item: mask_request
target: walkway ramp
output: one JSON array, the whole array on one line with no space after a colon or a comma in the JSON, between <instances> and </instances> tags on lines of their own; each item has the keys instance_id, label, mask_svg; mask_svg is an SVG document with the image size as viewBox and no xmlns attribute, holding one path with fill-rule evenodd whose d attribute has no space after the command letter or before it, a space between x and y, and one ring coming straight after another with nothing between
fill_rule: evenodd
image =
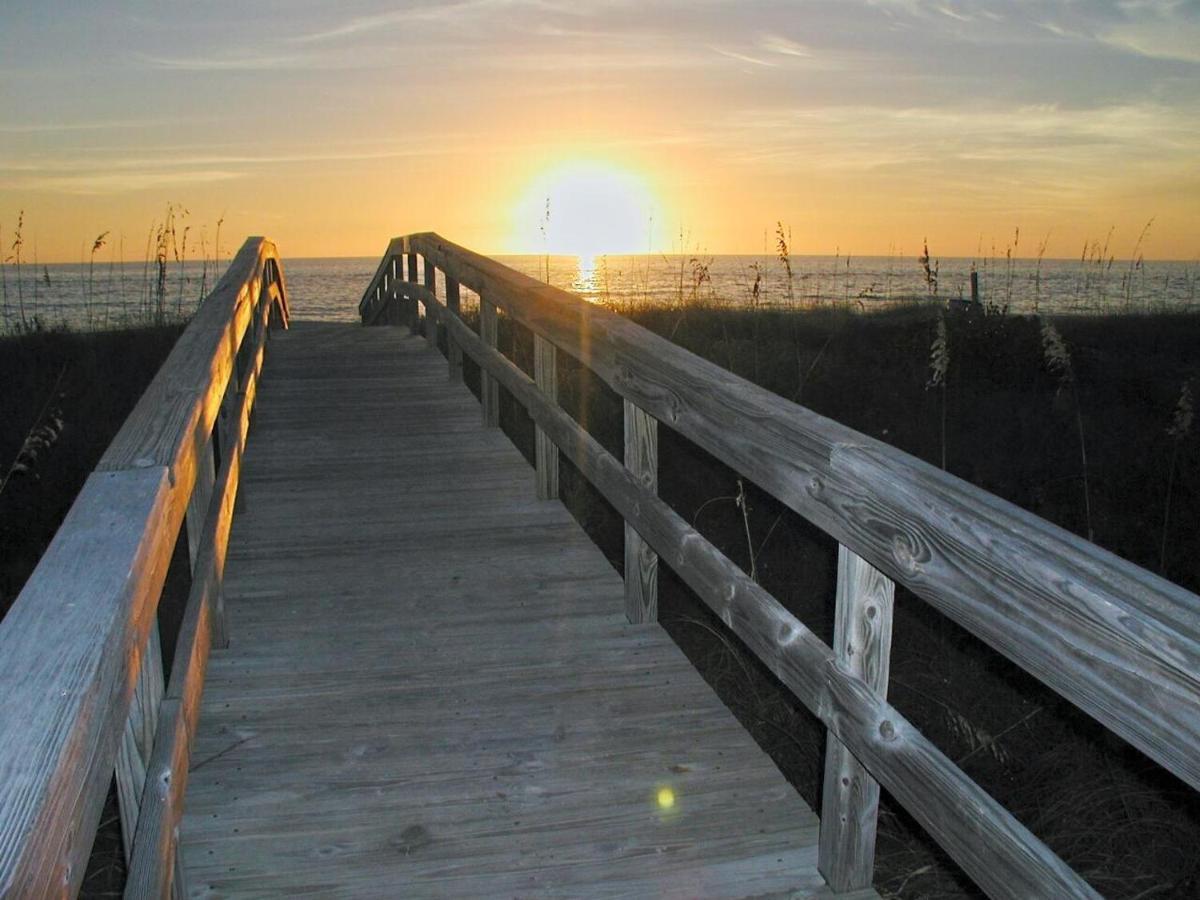
<instances>
[{"instance_id":1,"label":"walkway ramp","mask_svg":"<svg viewBox=\"0 0 1200 900\"><path fill-rule=\"evenodd\" d=\"M193 897L274 896L448 897L583 896L720 897L827 894L816 868L817 819L659 627L626 624L621 579L560 503L535 500L532 471L500 430L481 428L479 406L464 385L447 381L445 359L405 329L293 321L291 331L274 334L247 452L225 583L231 645L211 654L180 842Z\"/></svg>"}]
</instances>

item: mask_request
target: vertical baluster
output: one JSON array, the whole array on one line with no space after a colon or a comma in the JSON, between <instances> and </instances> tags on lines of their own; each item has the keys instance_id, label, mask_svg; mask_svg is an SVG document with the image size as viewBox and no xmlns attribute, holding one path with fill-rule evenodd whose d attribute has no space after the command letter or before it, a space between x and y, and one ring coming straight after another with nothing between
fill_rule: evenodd
<instances>
[{"instance_id":1,"label":"vertical baluster","mask_svg":"<svg viewBox=\"0 0 1200 900\"><path fill-rule=\"evenodd\" d=\"M405 317L412 333L416 333L419 326L417 301L413 298L404 303ZM414 284L419 283L417 254L410 251L407 255L407 281Z\"/></svg>"},{"instance_id":2,"label":"vertical baluster","mask_svg":"<svg viewBox=\"0 0 1200 900\"><path fill-rule=\"evenodd\" d=\"M425 307L426 313L425 318L426 340L433 349L438 349L438 311L433 303L426 303ZM436 297L436 268L430 259L424 257L424 287Z\"/></svg>"},{"instance_id":3,"label":"vertical baluster","mask_svg":"<svg viewBox=\"0 0 1200 900\"><path fill-rule=\"evenodd\" d=\"M159 631L156 621L152 621L140 661L139 675L118 753L115 775L126 864L130 861L149 760L157 730L159 710L164 691L164 680Z\"/></svg>"},{"instance_id":4,"label":"vertical baluster","mask_svg":"<svg viewBox=\"0 0 1200 900\"><path fill-rule=\"evenodd\" d=\"M495 378L485 371L481 369L481 395L482 419L484 427L499 427L499 385ZM492 349L497 348L497 311L495 305L481 296L480 301L480 335L485 344Z\"/></svg>"},{"instance_id":5,"label":"vertical baluster","mask_svg":"<svg viewBox=\"0 0 1200 900\"><path fill-rule=\"evenodd\" d=\"M448 370L449 380L453 382L462 382L463 357L462 351L447 328ZM460 315L460 286L458 281L452 278L447 274L445 278L446 306L449 313L455 316Z\"/></svg>"},{"instance_id":6,"label":"vertical baluster","mask_svg":"<svg viewBox=\"0 0 1200 900\"><path fill-rule=\"evenodd\" d=\"M835 893L868 888L872 884L879 792L879 785L831 732L827 742L820 829L818 868ZM847 548L839 545L834 651L839 666L863 679L880 696L886 696L889 673L894 583Z\"/></svg>"},{"instance_id":7,"label":"vertical baluster","mask_svg":"<svg viewBox=\"0 0 1200 900\"><path fill-rule=\"evenodd\" d=\"M658 556L630 524L625 522L625 602L627 618L631 623L647 623L657 621L657 576ZM657 420L630 401L624 400L624 447L625 465L648 491L657 492L658 449Z\"/></svg>"},{"instance_id":8,"label":"vertical baluster","mask_svg":"<svg viewBox=\"0 0 1200 900\"><path fill-rule=\"evenodd\" d=\"M558 448L540 427L535 426L536 479L538 498L544 500L556 499L559 495L559 463ZM557 402L557 388L556 365L557 349L555 345L535 332L534 337L534 367L535 381L540 391L553 401Z\"/></svg>"}]
</instances>

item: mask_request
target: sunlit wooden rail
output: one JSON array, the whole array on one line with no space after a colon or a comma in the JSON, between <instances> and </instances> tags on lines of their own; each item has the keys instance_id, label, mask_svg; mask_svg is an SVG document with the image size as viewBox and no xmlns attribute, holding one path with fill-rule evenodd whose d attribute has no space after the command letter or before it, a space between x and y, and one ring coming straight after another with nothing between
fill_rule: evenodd
<instances>
[{"instance_id":1,"label":"sunlit wooden rail","mask_svg":"<svg viewBox=\"0 0 1200 900\"><path fill-rule=\"evenodd\" d=\"M340 642L301 672L288 656L338 623L379 653L399 638L334 606L329 619L300 620L286 603L244 608L252 639L226 652L226 561L242 566L233 581L251 600L256 591L299 597L310 579L314 611L360 576L359 592L414 578L421 593L391 615L449 615L420 564L387 541L404 524L423 548L469 560L473 547L444 540L472 511L470 490L437 509L426 502L486 458L494 530L513 546L533 522L543 567L561 545L588 581L536 615L558 614L565 643L552 668L594 647L598 669L625 654L648 653L653 673L702 704L695 672L682 673L656 628L618 629L596 617L606 578L557 504L521 504L510 484L519 470L497 445L501 387L528 410L535 424L535 497L556 498L560 452L589 479L625 519L624 620L654 623L660 556L828 728L822 815L814 846L789 856L773 842L817 827L803 804L758 810L765 827L739 837L719 817L720 797L709 797L713 827L689 845L694 854L716 846L712 881L732 889L751 877L786 882L809 856L834 892L870 896L879 788L886 787L988 894L999 897L1096 896L1092 888L923 736L886 699L894 583L901 582L1196 789L1200 783L1200 598L928 465L769 393L612 314L429 233L393 239L359 306L363 323L421 325L431 348L446 347L448 378L429 381L435 354L339 325L282 337L280 381L254 485L265 511L245 514L247 552L239 557L233 513L271 326L289 322L282 266L270 241L250 238L200 309L81 493L54 541L0 628L0 896L72 895L78 891L108 786L116 777L129 873L126 897L222 895L222 879L179 838L186 804L197 844L252 859L250 836L234 838L202 820L227 808L262 827L261 807L306 794L296 780L326 772L331 747L355 760L375 746L323 727L303 693L360 699L359 691L396 692ZM834 647L827 646L657 496L659 422L697 444L828 533L840 545ZM530 892L544 885L496 849L543 833L496 831L486 817L437 851L469 853L421 861L430 835L417 825L359 853L372 868L354 887L366 895L389 883L397 853L409 862L413 891L435 894L449 882L485 895L499 873ZM502 619L468 621L455 646L467 654L480 633L505 636L489 661L494 676L455 689L480 692L488 714L522 720L535 672L548 650L525 638L527 624L499 596L489 611ZM557 404L557 353L579 360L624 399L624 458L614 458ZM255 873L296 889L313 887L343 844L317 847L300 862L288 844L305 824L253 836L286 847L275 859L224 879L230 892L253 891ZM156 611L177 541L185 541L191 584L169 678L163 671ZM464 355L480 366L483 439L464 440L462 399L442 389L462 380ZM325 468L332 457L355 461L418 498L403 506L366 481L354 495ZM262 559L280 547L273 529L324 544L317 568L297 573L286 559L264 575ZM499 310L534 336L533 378L496 348ZM258 728L223 710L249 694L281 728L310 727L287 737L284 760ZM410 638L407 675L448 680L466 668ZM611 725L636 704L634 731L652 724L661 699L619 700L640 689L626 658ZM437 741L396 751L413 783L434 784ZM320 518L331 491L380 517L366 528L351 515L322 535ZM727 749L749 741L722 709L704 707L705 736ZM608 894L652 892L658 874L623 882L591 858L577 879L609 878ZM378 543L381 576L358 564L337 574L344 541ZM407 451L397 439L412 421L437 410L438 441ZM606 775L593 774L600 797L628 776L619 746L601 743ZM358 800L326 799L346 829L371 830ZM410 731L408 701L435 717L443 703L437 694L410 693L392 713ZM198 723L211 651L221 672L210 696L207 737ZM753 759L735 774L770 795L768 771ZM463 287L479 295L478 333L459 315ZM606 809L604 848L628 821L616 803ZM437 457L443 481L419 465L398 466L405 452ZM185 796L196 741L215 752L200 760L196 794ZM326 390L321 421L306 419L315 378ZM529 689L505 691L502 673L521 672ZM255 796L225 796L226 773ZM355 356L355 347L389 371L385 379ZM438 794L437 803L462 810L462 796ZM815 873L796 886L823 895ZM207 883L188 885L185 870L204 873ZM390 597L379 595L372 613L387 613ZM370 398L372 421L352 408ZM365 728L352 704L346 724ZM587 697L572 709L596 716ZM236 752L264 766L248 772ZM253 733L224 747L238 727Z\"/></svg>"},{"instance_id":2,"label":"sunlit wooden rail","mask_svg":"<svg viewBox=\"0 0 1200 900\"><path fill-rule=\"evenodd\" d=\"M102 807L115 771L129 874L128 896L153 897L184 889L176 871L178 826L209 647L224 640L221 581L244 446L270 324L287 324L286 290L275 246L264 238L249 238L205 301L83 488L61 528L0 628L0 895L8 897L74 896L83 878ZM180 528L185 528L192 582L170 676L164 680L156 611Z\"/></svg>"},{"instance_id":3,"label":"sunlit wooden rail","mask_svg":"<svg viewBox=\"0 0 1200 900\"><path fill-rule=\"evenodd\" d=\"M893 586L897 581L1021 666L1190 785L1200 789L1200 597L932 466L759 388L615 315L428 232L393 239L359 305L364 324L422 324L431 343L445 333L451 378L461 378L463 353L480 365L483 422L497 425L500 385L525 407L536 424L538 495L556 495L558 452L567 455L626 521L626 613L632 623L655 620L656 566L660 555L828 728L819 867L834 890L850 890L871 883L879 784L886 788L988 894L999 897L1096 896L1092 888L933 745L886 700ZM830 648L656 496L657 424L661 420L834 537L840 543L835 644ZM556 404L555 353L573 356L625 400L625 460L612 456ZM534 334L535 378L530 378L496 349L497 308ZM479 333L459 316L463 286L479 295ZM444 274L444 295L435 292L439 268Z\"/></svg>"}]
</instances>

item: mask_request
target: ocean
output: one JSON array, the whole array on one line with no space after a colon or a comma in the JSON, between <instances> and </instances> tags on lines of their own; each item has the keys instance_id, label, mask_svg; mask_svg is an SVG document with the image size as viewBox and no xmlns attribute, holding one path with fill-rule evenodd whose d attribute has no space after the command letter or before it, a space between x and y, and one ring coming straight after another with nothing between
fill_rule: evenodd
<instances>
[{"instance_id":1,"label":"ocean","mask_svg":"<svg viewBox=\"0 0 1200 900\"><path fill-rule=\"evenodd\" d=\"M900 301L969 298L972 267L978 272L981 300L1014 313L1092 313L1138 311L1180 311L1200 309L1200 262L994 259L944 259L937 265L936 285L919 260L909 257L792 256L789 269L776 257L745 255L683 256L595 256L497 256L498 260L528 275L549 281L584 298L619 309L628 304L672 304L694 300L736 306L843 305L866 313ZM19 280L13 263L3 266L0 330L13 331L36 321L45 327L108 328L149 320L158 302L154 273L143 263L98 263L22 266ZM379 258L286 259L283 264L293 316L330 321L356 321L357 304L378 266ZM172 317L189 315L217 279L217 265L191 260L181 266L171 261L162 293L164 311Z\"/></svg>"}]
</instances>

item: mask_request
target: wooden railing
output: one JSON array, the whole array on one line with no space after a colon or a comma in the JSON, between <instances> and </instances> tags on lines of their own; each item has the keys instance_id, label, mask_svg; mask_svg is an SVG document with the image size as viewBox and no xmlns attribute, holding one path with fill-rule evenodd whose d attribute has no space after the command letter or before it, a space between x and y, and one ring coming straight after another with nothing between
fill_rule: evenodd
<instances>
[{"instance_id":1,"label":"wooden railing","mask_svg":"<svg viewBox=\"0 0 1200 900\"><path fill-rule=\"evenodd\" d=\"M6 898L75 895L83 877L104 801L115 772L128 867L127 897L183 896L185 887L177 873L179 820L209 649L225 642L221 584L243 449L271 320L287 327L287 305L283 274L274 244L262 238L249 238L201 306L79 494L64 523L0 627L0 891ZM164 683L156 610L176 542L185 526L192 580L169 679Z\"/></svg>"},{"instance_id":2,"label":"wooden railing","mask_svg":"<svg viewBox=\"0 0 1200 900\"><path fill-rule=\"evenodd\" d=\"M1097 896L1089 885L943 754L886 700L894 582L900 582L1191 785L1200 789L1200 598L1019 508L897 450L778 397L614 314L425 232L392 240L359 306L365 324L413 322L423 306L428 338L446 334L451 378L461 378L463 352L480 365L483 422L497 425L499 384L527 409L536 426L538 494L556 496L558 450L566 455L620 513L626 522L626 612L632 622L655 620L656 568L659 555L828 728L818 866L835 891L864 887L871 882L879 784L888 790L989 895L1011 898ZM839 541L835 647L829 647L656 495L657 422L663 421ZM624 462L608 453L556 403L555 354L561 349L590 369L625 400ZM535 336L535 378L531 378L496 350L497 307ZM480 295L479 335L458 316L461 285ZM444 300L436 295L436 269L444 272Z\"/></svg>"}]
</instances>

